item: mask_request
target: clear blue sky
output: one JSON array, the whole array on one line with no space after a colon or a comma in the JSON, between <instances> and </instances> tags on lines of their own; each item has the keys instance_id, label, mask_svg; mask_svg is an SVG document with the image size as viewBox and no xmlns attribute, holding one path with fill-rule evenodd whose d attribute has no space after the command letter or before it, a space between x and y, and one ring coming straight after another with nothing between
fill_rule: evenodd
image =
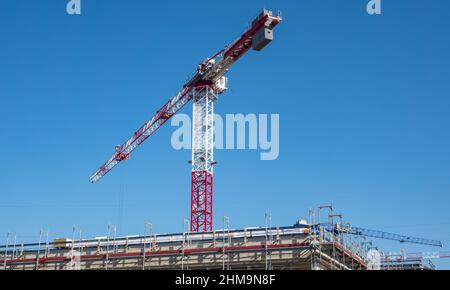
<instances>
[{"instance_id":1,"label":"clear blue sky","mask_svg":"<svg viewBox=\"0 0 450 290\"><path fill-rule=\"evenodd\" d=\"M290 225L298 218L307 216L308 208L331 202L353 225L442 240L446 244L450 244L450 17L450 2L446 0L383 0L383 16L369 16L365 11L366 0L242 1L116 1L82 0L82 16L68 16L65 11L66 0L2 0L0 6L0 131L2 159L0 163L0 234L4 237L7 231L16 232L23 241L37 240L39 228L49 229L51 237L70 236L73 224L82 228L85 236L105 236L108 223L118 224L120 234L142 234L144 220L152 220L158 233L181 231L183 218L189 216L190 177L190 151L174 151L170 145L170 136L175 129L167 125L142 146L127 163L120 166L98 184L89 184L88 177L112 154L114 146L127 138L179 89L201 60L217 51L240 34L261 7L282 10L285 20L276 31L276 40L260 54L251 52L229 72L230 89L217 104L217 113L280 113L280 159L263 163L256 151L220 151L215 155L219 163L215 171L215 224L220 228L222 214L229 215L234 228L264 224L264 212L272 211L274 225ZM434 249L380 242L388 250L428 251ZM450 261L436 261L441 268L450 268ZM182 111L191 114L190 105Z\"/></svg>"}]
</instances>

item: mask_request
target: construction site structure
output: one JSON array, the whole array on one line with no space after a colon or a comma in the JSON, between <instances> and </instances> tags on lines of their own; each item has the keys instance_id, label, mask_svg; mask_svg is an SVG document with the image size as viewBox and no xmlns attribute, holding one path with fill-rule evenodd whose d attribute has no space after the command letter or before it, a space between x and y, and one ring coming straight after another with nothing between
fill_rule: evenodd
<instances>
[{"instance_id":1,"label":"construction site structure","mask_svg":"<svg viewBox=\"0 0 450 290\"><path fill-rule=\"evenodd\" d=\"M389 253L381 252L381 269L384 270L435 270L436 267L432 260L439 259L450 259L450 252L434 252L412 253L407 253L404 251L397 253Z\"/></svg>"},{"instance_id":2,"label":"construction site structure","mask_svg":"<svg viewBox=\"0 0 450 290\"><path fill-rule=\"evenodd\" d=\"M338 239L328 235L323 240L311 233L309 226L305 224L300 226L269 228L262 227L239 230L228 229L202 233L184 233L148 236L131 236L119 238L105 237L88 240L57 239L44 245L36 244L10 245L8 249L3 248L0 254L0 264L4 270L78 270L119 269L148 270L155 269L174 270L214 270L235 270L239 269L256 270L302 270L315 269L357 270L366 269L364 250L360 248L351 248L339 243Z\"/></svg>"},{"instance_id":3,"label":"construction site structure","mask_svg":"<svg viewBox=\"0 0 450 290\"><path fill-rule=\"evenodd\" d=\"M241 269L256 270L369 270L385 269L392 270L415 269L430 269L434 267L424 264L425 258L436 258L439 254L403 254L386 254L380 251L374 251L379 255L377 265L373 266L374 261L370 254L374 248L373 242L368 237L347 229L343 230L343 216L334 214L332 206L323 206L318 208L317 214L319 218L315 221L313 210L310 210L310 221L299 220L293 226L283 227L272 227L272 218L270 214L265 214L265 227L252 227L239 230L231 229L229 217L223 217L223 229L214 231L198 233L190 231L189 220L184 220L182 233L153 235L153 223L144 222L144 235L117 237L116 226L108 225L107 235L88 240L82 238L80 229L74 227L72 238L58 238L50 242L47 231L39 231L39 243L17 244L16 236L13 240L7 238L6 245L0 245L0 270L61 270L134 269L149 270L153 269L178 270L237 270ZM328 208L327 223L320 222L320 212ZM412 243L422 240L416 238L401 236L400 243L406 238ZM424 240L436 244L438 241ZM445 257L445 253L440 253L440 257ZM387 232L377 238L383 238ZM45 234L45 243L41 242Z\"/></svg>"}]
</instances>

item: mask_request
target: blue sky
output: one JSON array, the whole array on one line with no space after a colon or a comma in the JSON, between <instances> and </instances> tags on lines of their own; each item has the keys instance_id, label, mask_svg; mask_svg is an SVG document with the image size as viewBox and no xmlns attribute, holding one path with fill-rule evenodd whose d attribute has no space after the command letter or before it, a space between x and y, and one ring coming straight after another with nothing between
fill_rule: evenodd
<instances>
[{"instance_id":1,"label":"blue sky","mask_svg":"<svg viewBox=\"0 0 450 290\"><path fill-rule=\"evenodd\" d=\"M65 11L66 0L3 0L0 5L0 131L2 159L0 166L0 235L15 231L22 241L36 240L40 227L50 230L50 237L71 235L72 225L78 225L88 237L105 236L108 223L118 224L121 235L143 233L145 220L151 220L158 233L181 231L184 217L189 217L190 151L175 151L170 145L170 136L175 129L167 125L136 151L131 160L117 168L98 184L90 185L88 178L112 153L115 145L124 141L177 91L200 62L236 38L262 6L283 12L284 21L275 31L275 41L261 53L251 52L236 64L229 73L229 91L221 97L216 107L216 113L280 114L280 158L275 161L260 161L257 151L217 151L215 175L215 225L219 228L222 215L228 215L234 228L264 224L264 212L271 211L274 225L291 225L296 219L307 216L310 207L331 202L353 225L442 240L446 244L450 243L450 83L450 34L449 1L383 0L383 15L370 17L365 10L366 0L242 1L114 1L82 0L82 16L68 16ZM387 250L427 251L431 248L376 241ZM450 261L435 261L440 268L450 268ZM189 104L182 112L190 114Z\"/></svg>"}]
</instances>

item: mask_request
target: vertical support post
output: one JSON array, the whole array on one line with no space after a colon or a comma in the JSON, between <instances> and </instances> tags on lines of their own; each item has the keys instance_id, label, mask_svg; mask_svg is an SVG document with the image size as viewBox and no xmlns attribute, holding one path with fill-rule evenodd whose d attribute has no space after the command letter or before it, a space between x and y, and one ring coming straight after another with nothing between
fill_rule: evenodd
<instances>
[{"instance_id":1,"label":"vertical support post","mask_svg":"<svg viewBox=\"0 0 450 290\"><path fill-rule=\"evenodd\" d=\"M205 86L193 89L193 124L192 165L191 188L191 219L190 226L191 232L208 232L212 231L213 225L213 168L214 162L213 158L214 140L214 101L218 98L215 92L210 86Z\"/></svg>"},{"instance_id":2,"label":"vertical support post","mask_svg":"<svg viewBox=\"0 0 450 290\"><path fill-rule=\"evenodd\" d=\"M22 241L21 246L20 253L20 257L23 257L24 255L24 244Z\"/></svg>"},{"instance_id":3,"label":"vertical support post","mask_svg":"<svg viewBox=\"0 0 450 290\"><path fill-rule=\"evenodd\" d=\"M79 232L79 241L78 250L81 256L83 250L82 237L82 230L80 227Z\"/></svg>"},{"instance_id":4,"label":"vertical support post","mask_svg":"<svg viewBox=\"0 0 450 290\"><path fill-rule=\"evenodd\" d=\"M70 260L66 266L68 270L79 270L81 269L81 265L82 237L82 230L74 225L73 226L72 231L71 250L68 256ZM77 232L78 230L77 251L75 251L75 241ZM50 251L50 249L47 250Z\"/></svg>"},{"instance_id":5,"label":"vertical support post","mask_svg":"<svg viewBox=\"0 0 450 290\"><path fill-rule=\"evenodd\" d=\"M10 233L8 232L6 236L6 246L4 254L4 270L7 270L7 256L9 244Z\"/></svg>"},{"instance_id":6,"label":"vertical support post","mask_svg":"<svg viewBox=\"0 0 450 290\"><path fill-rule=\"evenodd\" d=\"M182 270L184 270L185 248L187 247L188 249L190 246L190 237L189 233L190 227L190 223L188 219L183 219L183 224L182 243L182 255L181 259L182 263ZM188 267L189 265L189 257L188 255L187 261ZM187 228L186 226L187 224Z\"/></svg>"},{"instance_id":7,"label":"vertical support post","mask_svg":"<svg viewBox=\"0 0 450 290\"><path fill-rule=\"evenodd\" d=\"M113 242L113 253L116 254L117 252L117 246L116 242L117 234L117 227L115 224L113 228L114 233ZM113 265L114 267L114 264Z\"/></svg>"},{"instance_id":8,"label":"vertical support post","mask_svg":"<svg viewBox=\"0 0 450 290\"><path fill-rule=\"evenodd\" d=\"M72 233L71 249L71 253L70 255L71 259L70 263L72 264L73 256L74 255L75 239L76 226L74 225L73 224Z\"/></svg>"},{"instance_id":9,"label":"vertical support post","mask_svg":"<svg viewBox=\"0 0 450 290\"><path fill-rule=\"evenodd\" d=\"M112 244L113 250L113 254L116 254L117 252L116 238L117 236L117 227L118 226L114 225L112 226L112 230L114 234ZM115 268L116 262L115 264L113 260L112 263L111 267L112 269ZM109 255L108 258L109 260Z\"/></svg>"},{"instance_id":10,"label":"vertical support post","mask_svg":"<svg viewBox=\"0 0 450 290\"><path fill-rule=\"evenodd\" d=\"M268 251L267 244L268 236L267 238L268 234L268 229L267 216L267 212L265 215L265 270L268 270Z\"/></svg>"},{"instance_id":11,"label":"vertical support post","mask_svg":"<svg viewBox=\"0 0 450 290\"><path fill-rule=\"evenodd\" d=\"M311 207L309 210L309 223L311 227L313 226L315 222L314 219L314 211Z\"/></svg>"},{"instance_id":12,"label":"vertical support post","mask_svg":"<svg viewBox=\"0 0 450 290\"><path fill-rule=\"evenodd\" d=\"M271 224L271 220L272 218L271 213L266 213L265 216L265 266L266 270L271 270L271 252L268 248L269 244L272 244L272 237Z\"/></svg>"},{"instance_id":13,"label":"vertical support post","mask_svg":"<svg viewBox=\"0 0 450 290\"><path fill-rule=\"evenodd\" d=\"M35 266L37 271L39 269L40 257L40 252L42 236L42 227L39 232L39 236L38 249L36 257L36 264Z\"/></svg>"},{"instance_id":14,"label":"vertical support post","mask_svg":"<svg viewBox=\"0 0 450 290\"><path fill-rule=\"evenodd\" d=\"M227 217L223 216L223 220L222 235L223 242L222 245L223 249L222 247L222 270L225 270L225 247L226 249L225 244L225 224L226 218Z\"/></svg>"},{"instance_id":15,"label":"vertical support post","mask_svg":"<svg viewBox=\"0 0 450 290\"><path fill-rule=\"evenodd\" d=\"M45 253L45 257L46 259L49 255L49 232L47 229L45 232L46 236L46 240Z\"/></svg>"},{"instance_id":16,"label":"vertical support post","mask_svg":"<svg viewBox=\"0 0 450 290\"><path fill-rule=\"evenodd\" d=\"M111 224L108 224L107 240L106 249L106 253L105 266L105 270L108 270L109 256L109 250L110 238L111 226L112 228Z\"/></svg>"},{"instance_id":17,"label":"vertical support post","mask_svg":"<svg viewBox=\"0 0 450 290\"><path fill-rule=\"evenodd\" d=\"M223 216L223 223L222 236L223 240L222 257L222 270L225 270L225 258L227 261L227 270L229 270L229 260L228 253L226 253L226 245L231 246L231 238L229 229L230 227L230 221L229 217L225 216ZM226 237L225 233L225 229L226 229L227 235Z\"/></svg>"},{"instance_id":18,"label":"vertical support post","mask_svg":"<svg viewBox=\"0 0 450 290\"><path fill-rule=\"evenodd\" d=\"M151 250L154 251L157 249L157 238L156 234L154 234L153 239L153 241L151 243Z\"/></svg>"},{"instance_id":19,"label":"vertical support post","mask_svg":"<svg viewBox=\"0 0 450 290\"><path fill-rule=\"evenodd\" d=\"M226 221L227 223L227 233L228 247L232 247L232 239L230 231L230 220L228 216ZM230 270L230 252L227 252L227 270Z\"/></svg>"},{"instance_id":20,"label":"vertical support post","mask_svg":"<svg viewBox=\"0 0 450 290\"><path fill-rule=\"evenodd\" d=\"M16 257L16 250L17 240L17 236L15 233L14 237L14 241L13 250L12 260L14 260Z\"/></svg>"},{"instance_id":21,"label":"vertical support post","mask_svg":"<svg viewBox=\"0 0 450 290\"><path fill-rule=\"evenodd\" d=\"M146 256L146 242L148 230L147 230L149 227L150 246L151 245L152 231L152 223L148 222L145 222L144 225L144 233L143 250L143 255L142 270L145 270Z\"/></svg>"},{"instance_id":22,"label":"vertical support post","mask_svg":"<svg viewBox=\"0 0 450 290\"><path fill-rule=\"evenodd\" d=\"M269 237L269 244L271 245L273 244L273 240L272 223L272 215L273 214L269 213L269 232L270 236ZM269 270L272 270L272 251L269 250Z\"/></svg>"},{"instance_id":23,"label":"vertical support post","mask_svg":"<svg viewBox=\"0 0 450 290\"><path fill-rule=\"evenodd\" d=\"M142 270L145 270L145 266L146 250L146 244L147 228L147 222L144 222L144 236L143 243L142 264Z\"/></svg>"}]
</instances>

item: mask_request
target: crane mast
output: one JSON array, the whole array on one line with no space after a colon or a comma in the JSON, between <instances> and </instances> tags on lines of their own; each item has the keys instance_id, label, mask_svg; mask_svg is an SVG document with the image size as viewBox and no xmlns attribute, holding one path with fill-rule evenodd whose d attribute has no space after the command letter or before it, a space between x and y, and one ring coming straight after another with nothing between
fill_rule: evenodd
<instances>
[{"instance_id":1,"label":"crane mast","mask_svg":"<svg viewBox=\"0 0 450 290\"><path fill-rule=\"evenodd\" d=\"M115 148L115 152L110 159L106 162L89 178L93 184L98 181L121 162L129 159L132 152L146 140L189 102L193 99L193 117L191 193L191 219L190 228L192 232L207 232L213 230L213 194L214 140L214 105L219 95L227 90L228 81L225 75L233 64L252 48L257 51L261 50L274 39L272 29L282 21L281 15L274 16L271 11L263 10L253 21L251 26L238 39L198 65L196 74L183 86L181 90L164 105L152 118L136 131L130 139Z\"/></svg>"},{"instance_id":2,"label":"crane mast","mask_svg":"<svg viewBox=\"0 0 450 290\"><path fill-rule=\"evenodd\" d=\"M214 144L213 142L214 134L213 130L214 126L214 103L217 98L217 94L215 90L208 86L194 89L192 127L193 131L192 142L192 163L191 186L191 219L190 226L191 232L207 231L211 231L213 223L212 219L213 209L213 186Z\"/></svg>"}]
</instances>

